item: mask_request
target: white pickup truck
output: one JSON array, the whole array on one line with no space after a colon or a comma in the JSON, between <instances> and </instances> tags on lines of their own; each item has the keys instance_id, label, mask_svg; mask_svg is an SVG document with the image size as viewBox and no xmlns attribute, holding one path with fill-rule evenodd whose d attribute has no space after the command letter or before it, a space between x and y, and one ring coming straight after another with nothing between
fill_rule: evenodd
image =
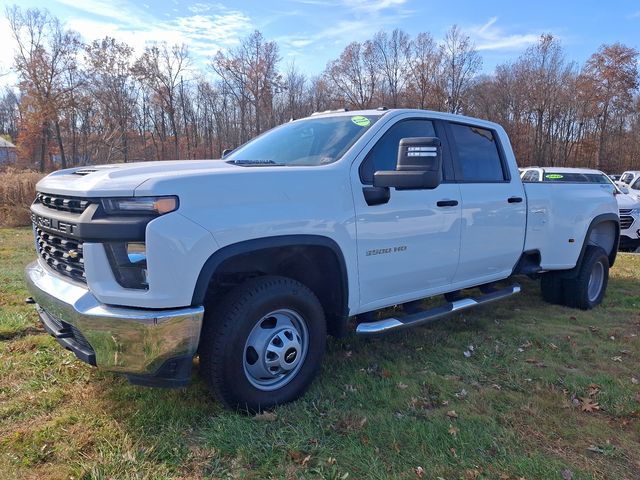
<instances>
[{"instance_id":1,"label":"white pickup truck","mask_svg":"<svg viewBox=\"0 0 640 480\"><path fill-rule=\"evenodd\" d=\"M76 168L55 172L37 183L37 197L31 208L38 260L26 267L27 283L45 329L82 360L107 370L124 373L133 383L160 386L183 386L190 380L193 356L199 355L199 370L215 395L228 407L255 411L295 399L304 392L320 369L327 334L344 335L350 318L361 319L356 334L371 335L426 323L444 315L512 295L520 290L518 283L500 282L520 274L540 277L545 300L587 310L599 304L605 293L609 269L616 257L619 235L618 207L612 193L583 184L561 185L541 182L523 185L507 135L500 125L467 117L419 110L380 110L327 112L284 124L257 137L220 160L139 163ZM413 307L408 314L374 320L370 313L399 303ZM442 306L416 309L418 299L444 295ZM463 292L478 286L481 292Z\"/></svg>"}]
</instances>

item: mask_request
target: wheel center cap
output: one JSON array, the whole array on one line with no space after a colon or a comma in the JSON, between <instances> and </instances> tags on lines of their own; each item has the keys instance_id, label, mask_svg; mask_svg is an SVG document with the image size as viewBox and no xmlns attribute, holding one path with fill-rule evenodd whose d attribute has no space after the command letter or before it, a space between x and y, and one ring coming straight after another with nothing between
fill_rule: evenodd
<instances>
[{"instance_id":1,"label":"wheel center cap","mask_svg":"<svg viewBox=\"0 0 640 480\"><path fill-rule=\"evenodd\" d=\"M297 350L294 348L290 348L285 352L284 359L287 364L291 364L292 363L296 360L297 356Z\"/></svg>"}]
</instances>

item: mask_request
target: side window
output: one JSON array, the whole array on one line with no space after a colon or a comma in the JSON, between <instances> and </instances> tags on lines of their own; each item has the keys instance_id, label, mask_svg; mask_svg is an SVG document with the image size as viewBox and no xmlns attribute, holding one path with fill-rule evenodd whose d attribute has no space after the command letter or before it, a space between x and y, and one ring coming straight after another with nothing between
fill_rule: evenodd
<instances>
[{"instance_id":1,"label":"side window","mask_svg":"<svg viewBox=\"0 0 640 480\"><path fill-rule=\"evenodd\" d=\"M506 178L495 137L493 131L473 126L451 123L450 126L453 137L453 142L457 151L457 158L463 182L469 183L480 182L503 182Z\"/></svg>"},{"instance_id":2,"label":"side window","mask_svg":"<svg viewBox=\"0 0 640 480\"><path fill-rule=\"evenodd\" d=\"M359 169L361 181L365 184L372 184L373 180L373 176L376 171L389 170L395 170L397 161L399 141L404 138L417 137L437 137L433 122L429 120L424 120L414 119L412 120L403 120L393 125L377 142L370 151L361 165Z\"/></svg>"},{"instance_id":3,"label":"side window","mask_svg":"<svg viewBox=\"0 0 640 480\"><path fill-rule=\"evenodd\" d=\"M538 172L534 170L531 170L526 172L522 179L523 182L537 182Z\"/></svg>"},{"instance_id":4,"label":"side window","mask_svg":"<svg viewBox=\"0 0 640 480\"><path fill-rule=\"evenodd\" d=\"M632 189L636 190L640 190L640 178L638 178L631 186Z\"/></svg>"}]
</instances>

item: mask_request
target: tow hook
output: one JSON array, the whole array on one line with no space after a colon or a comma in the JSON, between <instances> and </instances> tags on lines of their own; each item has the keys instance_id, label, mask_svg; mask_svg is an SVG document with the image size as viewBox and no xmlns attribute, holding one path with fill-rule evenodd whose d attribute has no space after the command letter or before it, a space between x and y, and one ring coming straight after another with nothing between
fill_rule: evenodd
<instances>
[{"instance_id":1,"label":"tow hook","mask_svg":"<svg viewBox=\"0 0 640 480\"><path fill-rule=\"evenodd\" d=\"M34 304L36 303L34 299L31 297L27 297L24 302L26 303L24 304Z\"/></svg>"}]
</instances>

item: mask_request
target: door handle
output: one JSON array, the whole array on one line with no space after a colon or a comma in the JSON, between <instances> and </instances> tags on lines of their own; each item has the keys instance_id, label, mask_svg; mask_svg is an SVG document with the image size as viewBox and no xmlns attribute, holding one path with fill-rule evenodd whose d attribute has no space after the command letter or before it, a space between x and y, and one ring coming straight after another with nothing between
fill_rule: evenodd
<instances>
[{"instance_id":1,"label":"door handle","mask_svg":"<svg viewBox=\"0 0 640 480\"><path fill-rule=\"evenodd\" d=\"M458 205L458 201L456 200L442 200L437 202L437 206L440 207L449 207L456 206Z\"/></svg>"},{"instance_id":2,"label":"door handle","mask_svg":"<svg viewBox=\"0 0 640 480\"><path fill-rule=\"evenodd\" d=\"M524 200L523 199L522 197L517 197L516 196L508 198L508 203L520 203Z\"/></svg>"}]
</instances>

